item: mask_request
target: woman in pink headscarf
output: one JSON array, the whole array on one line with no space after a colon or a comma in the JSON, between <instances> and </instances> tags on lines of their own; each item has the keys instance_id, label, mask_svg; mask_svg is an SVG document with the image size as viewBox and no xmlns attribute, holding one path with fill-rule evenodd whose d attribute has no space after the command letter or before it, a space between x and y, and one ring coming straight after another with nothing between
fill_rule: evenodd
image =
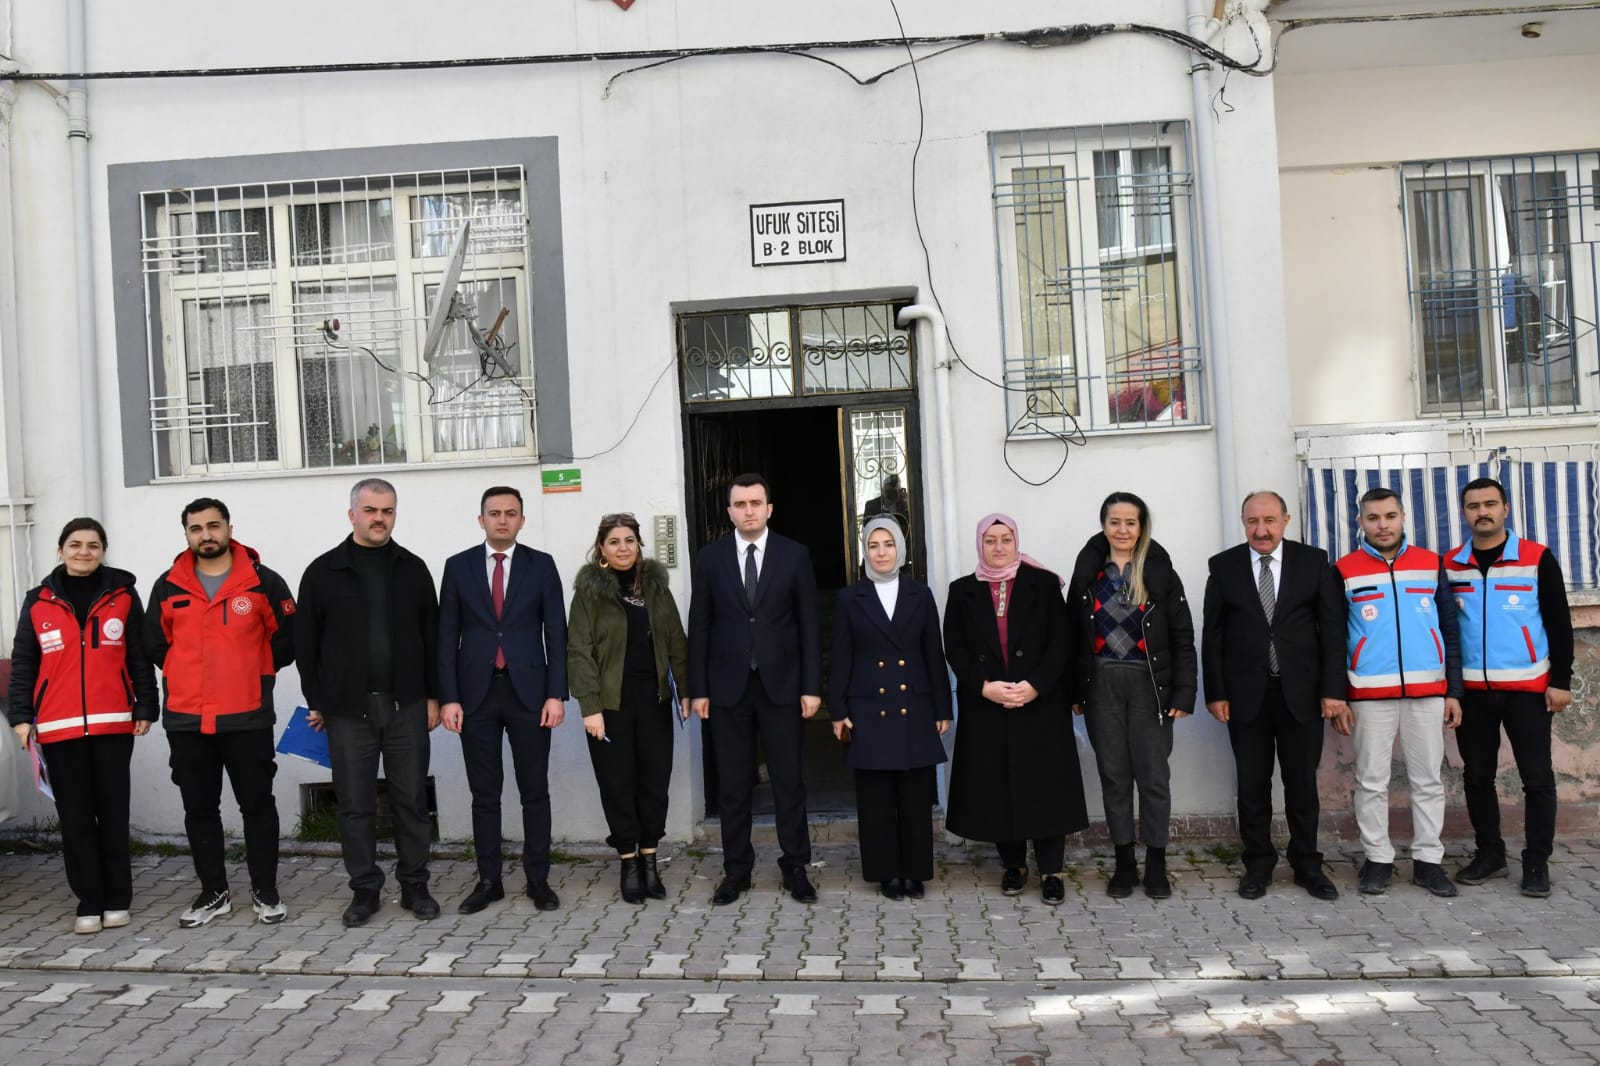
<instances>
[{"instance_id":1,"label":"woman in pink headscarf","mask_svg":"<svg viewBox=\"0 0 1600 1066\"><path fill-rule=\"evenodd\" d=\"M958 715L946 827L954 835L996 843L1004 869L1000 888L1007 895L1020 895L1028 878L1025 846L1032 840L1044 902L1053 905L1064 900L1064 836L1088 826L1067 686L1069 670L1068 615L1058 576L1021 552L1016 522L1003 514L990 514L977 527L978 566L975 573L951 582L943 630L946 656L956 676Z\"/></svg>"}]
</instances>

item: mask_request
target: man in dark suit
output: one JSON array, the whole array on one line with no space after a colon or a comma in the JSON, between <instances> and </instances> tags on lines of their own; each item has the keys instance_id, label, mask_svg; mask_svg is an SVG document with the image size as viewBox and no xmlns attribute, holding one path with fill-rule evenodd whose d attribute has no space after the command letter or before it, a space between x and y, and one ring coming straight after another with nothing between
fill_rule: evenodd
<instances>
[{"instance_id":1,"label":"man in dark suit","mask_svg":"<svg viewBox=\"0 0 1600 1066\"><path fill-rule=\"evenodd\" d=\"M730 486L728 513L736 531L703 547L695 562L689 618L689 681L694 713L710 722L719 780L719 809L724 857L724 877L713 893L713 905L732 904L749 886L755 858L750 840L752 795L756 780L756 738L760 738L773 789L784 888L800 903L813 903L817 895L806 874L810 845L802 770L803 720L816 715L821 703L820 633L813 568L806 547L767 529L773 507L767 482L758 474L742 474Z\"/></svg>"},{"instance_id":2,"label":"man in dark suit","mask_svg":"<svg viewBox=\"0 0 1600 1066\"><path fill-rule=\"evenodd\" d=\"M560 579L551 556L515 542L525 523L521 493L513 487L495 486L482 493L478 522L487 540L452 557L446 562L440 595L439 670L443 725L461 736L464 762L472 798L473 835L479 875L476 886L457 909L468 915L502 899L501 799L503 787L502 736L509 739L522 807L527 894L541 911L559 908L559 899L548 883L551 825L548 766L552 729L562 724L567 690L566 618Z\"/></svg>"},{"instance_id":3,"label":"man in dark suit","mask_svg":"<svg viewBox=\"0 0 1600 1066\"><path fill-rule=\"evenodd\" d=\"M1319 810L1317 779L1326 719L1339 716L1345 691L1343 595L1324 551L1283 539L1290 517L1283 498L1271 490L1249 494L1241 510L1248 541L1211 557L1205 594L1202 651L1207 707L1216 719L1227 724L1236 761L1238 815L1245 867L1238 893L1249 900L1265 895L1278 854L1271 841L1271 781L1275 755L1282 775L1289 835L1288 856L1296 883L1318 899L1336 899L1338 890L1322 871L1317 841Z\"/></svg>"}]
</instances>

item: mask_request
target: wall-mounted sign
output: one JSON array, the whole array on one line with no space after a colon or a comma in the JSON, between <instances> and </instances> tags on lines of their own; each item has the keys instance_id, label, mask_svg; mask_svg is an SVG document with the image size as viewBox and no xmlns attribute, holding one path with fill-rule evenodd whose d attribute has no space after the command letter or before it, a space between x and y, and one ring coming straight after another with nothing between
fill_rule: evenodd
<instances>
[{"instance_id":1,"label":"wall-mounted sign","mask_svg":"<svg viewBox=\"0 0 1600 1066\"><path fill-rule=\"evenodd\" d=\"M546 494L581 491L581 470L577 468L563 468L559 469L546 469L541 471L542 492Z\"/></svg>"},{"instance_id":2,"label":"wall-mounted sign","mask_svg":"<svg viewBox=\"0 0 1600 1066\"><path fill-rule=\"evenodd\" d=\"M844 261L846 257L845 236L845 205L842 199L816 201L751 205L749 209L753 266Z\"/></svg>"}]
</instances>

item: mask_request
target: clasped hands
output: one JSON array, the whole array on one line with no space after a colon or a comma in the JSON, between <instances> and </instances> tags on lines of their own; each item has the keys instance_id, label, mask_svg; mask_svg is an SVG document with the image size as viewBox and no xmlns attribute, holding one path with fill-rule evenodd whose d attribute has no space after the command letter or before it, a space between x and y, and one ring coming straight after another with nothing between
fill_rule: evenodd
<instances>
[{"instance_id":1,"label":"clasped hands","mask_svg":"<svg viewBox=\"0 0 1600 1066\"><path fill-rule=\"evenodd\" d=\"M984 683L980 692L984 698L1009 709L1020 708L1038 698L1038 692L1030 682L1024 681L1016 683L990 680Z\"/></svg>"}]
</instances>

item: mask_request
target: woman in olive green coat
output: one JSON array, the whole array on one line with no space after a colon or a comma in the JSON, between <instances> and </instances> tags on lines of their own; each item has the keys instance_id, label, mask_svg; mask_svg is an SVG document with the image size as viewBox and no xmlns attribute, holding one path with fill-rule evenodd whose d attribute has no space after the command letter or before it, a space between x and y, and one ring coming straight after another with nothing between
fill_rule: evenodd
<instances>
[{"instance_id":1,"label":"woman in olive green coat","mask_svg":"<svg viewBox=\"0 0 1600 1066\"><path fill-rule=\"evenodd\" d=\"M606 839L621 859L621 896L626 902L639 904L667 895L658 874L656 850L665 828L674 745L673 713L687 719L690 701L677 695L687 672L685 631L662 564L643 556L639 525L631 513L603 516L588 562L577 575L567 634L569 687L579 704L610 836Z\"/></svg>"}]
</instances>

